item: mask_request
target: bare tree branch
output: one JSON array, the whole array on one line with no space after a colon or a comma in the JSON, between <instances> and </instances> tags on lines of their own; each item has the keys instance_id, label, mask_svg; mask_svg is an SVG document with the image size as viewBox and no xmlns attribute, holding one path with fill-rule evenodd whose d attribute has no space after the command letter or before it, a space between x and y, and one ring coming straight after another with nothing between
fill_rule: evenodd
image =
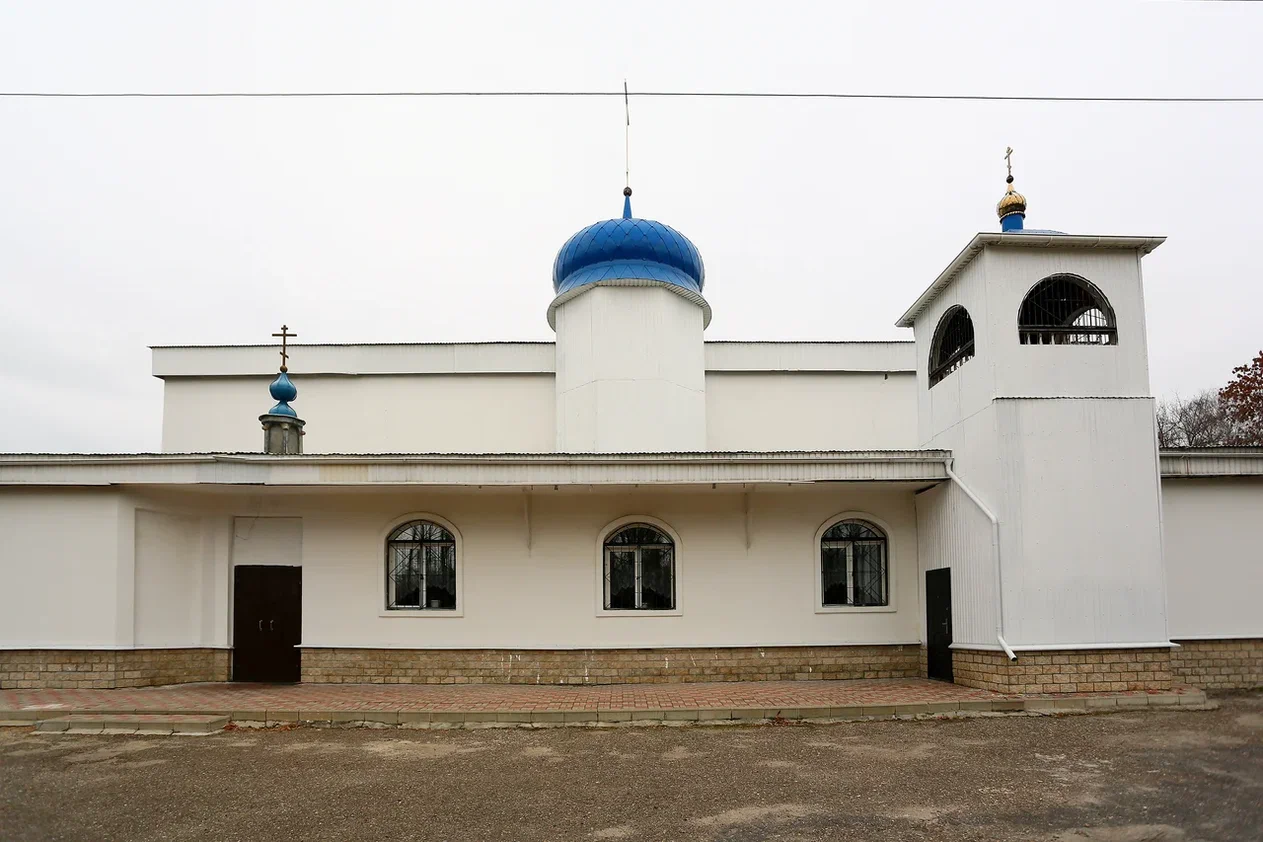
<instances>
[{"instance_id":1,"label":"bare tree branch","mask_svg":"<svg viewBox=\"0 0 1263 842\"><path fill-rule=\"evenodd\" d=\"M1183 399L1177 394L1173 399L1159 401L1157 408L1157 421L1159 445L1166 448L1223 446L1234 442L1234 426L1218 393L1212 390L1206 390L1188 399Z\"/></svg>"}]
</instances>

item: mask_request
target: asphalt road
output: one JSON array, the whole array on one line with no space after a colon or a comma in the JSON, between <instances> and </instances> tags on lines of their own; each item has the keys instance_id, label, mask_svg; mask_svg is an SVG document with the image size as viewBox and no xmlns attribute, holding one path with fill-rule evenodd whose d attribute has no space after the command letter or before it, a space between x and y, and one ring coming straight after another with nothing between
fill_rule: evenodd
<instances>
[{"instance_id":1,"label":"asphalt road","mask_svg":"<svg viewBox=\"0 0 1263 842\"><path fill-rule=\"evenodd\" d=\"M26 729L0 729L0 840L614 840L1090 840L1119 842L1263 839L1263 694L1222 698L1220 711L809 725L462 731L341 730L235 731L209 737L41 736Z\"/></svg>"}]
</instances>

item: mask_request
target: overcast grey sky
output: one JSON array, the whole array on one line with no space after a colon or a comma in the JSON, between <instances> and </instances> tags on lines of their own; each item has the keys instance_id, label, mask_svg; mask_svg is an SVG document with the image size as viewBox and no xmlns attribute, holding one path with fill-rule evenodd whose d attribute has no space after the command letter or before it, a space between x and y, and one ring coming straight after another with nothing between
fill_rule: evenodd
<instances>
[{"instance_id":1,"label":"overcast grey sky","mask_svg":"<svg viewBox=\"0 0 1263 842\"><path fill-rule=\"evenodd\" d=\"M0 99L0 450L147 450L160 445L161 383L150 376L149 344L257 343L286 322L310 342L552 339L545 320L554 252L573 231L621 211L623 132L621 99ZM706 262L711 339L910 339L892 323L975 232L999 227L992 208L1004 189L1003 149L1014 146L1017 187L1029 198L1028 225L1076 233L1168 235L1169 241L1145 261L1151 374L1159 396L1220 385L1263 346L1263 275L1256 245L1263 178L1263 104L1106 104L646 99L632 101L632 177L636 214L677 226L697 244ZM1045 95L1263 95L1263 3L872 4L732 2L401 3L33 2L0 5L0 90L78 91L616 89L729 90Z\"/></svg>"}]
</instances>

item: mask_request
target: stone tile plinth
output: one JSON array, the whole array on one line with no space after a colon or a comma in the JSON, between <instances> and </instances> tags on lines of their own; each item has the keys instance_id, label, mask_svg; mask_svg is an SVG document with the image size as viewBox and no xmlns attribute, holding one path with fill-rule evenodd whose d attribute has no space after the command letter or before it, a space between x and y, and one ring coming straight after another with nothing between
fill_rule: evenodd
<instances>
[{"instance_id":1,"label":"stone tile plinth","mask_svg":"<svg viewBox=\"0 0 1263 842\"><path fill-rule=\"evenodd\" d=\"M1263 687L1263 638L1242 639L1188 640L1176 640L1180 647L1171 651L1171 666L1175 679L1206 689L1250 689Z\"/></svg>"},{"instance_id":2,"label":"stone tile plinth","mask_svg":"<svg viewBox=\"0 0 1263 842\"><path fill-rule=\"evenodd\" d=\"M916 645L874 646L691 648L687 649L485 650L425 650L314 648L302 649L302 682L307 683L450 684L546 684L583 685L692 682L910 678L920 676L920 647Z\"/></svg>"},{"instance_id":3,"label":"stone tile plinth","mask_svg":"<svg viewBox=\"0 0 1263 842\"><path fill-rule=\"evenodd\" d=\"M1018 661L1012 662L1000 651L953 649L953 678L957 684L1008 694L1029 694L1152 691L1170 690L1172 686L1171 650L1167 648L1062 650L1018 653Z\"/></svg>"},{"instance_id":4,"label":"stone tile plinth","mask_svg":"<svg viewBox=\"0 0 1263 842\"><path fill-rule=\"evenodd\" d=\"M229 677L230 651L225 649L199 648L175 649L72 650L35 649L0 651L0 689L70 688L87 689L108 689L141 687L194 682L226 681Z\"/></svg>"}]
</instances>

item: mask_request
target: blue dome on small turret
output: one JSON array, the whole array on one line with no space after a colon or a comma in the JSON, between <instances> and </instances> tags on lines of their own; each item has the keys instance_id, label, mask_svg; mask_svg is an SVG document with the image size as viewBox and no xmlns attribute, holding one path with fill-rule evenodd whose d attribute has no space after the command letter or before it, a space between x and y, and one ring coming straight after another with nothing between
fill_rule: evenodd
<instances>
[{"instance_id":1,"label":"blue dome on small turret","mask_svg":"<svg viewBox=\"0 0 1263 842\"><path fill-rule=\"evenodd\" d=\"M272 415L286 415L297 418L296 411L287 403L297 398L298 390L283 370L270 385L269 390L272 398L279 402L267 412Z\"/></svg>"},{"instance_id":2,"label":"blue dome on small turret","mask_svg":"<svg viewBox=\"0 0 1263 842\"><path fill-rule=\"evenodd\" d=\"M660 222L632 217L629 188L625 193L623 218L598 222L583 229L571 237L558 252L553 269L553 289L559 295L583 286L604 281L630 279L657 281L701 294L704 283L704 266L698 249L680 232Z\"/></svg>"},{"instance_id":3,"label":"blue dome on small turret","mask_svg":"<svg viewBox=\"0 0 1263 842\"><path fill-rule=\"evenodd\" d=\"M273 399L286 402L294 400L297 396L298 392L296 387L288 377L287 373L283 372L270 384L269 391Z\"/></svg>"}]
</instances>

